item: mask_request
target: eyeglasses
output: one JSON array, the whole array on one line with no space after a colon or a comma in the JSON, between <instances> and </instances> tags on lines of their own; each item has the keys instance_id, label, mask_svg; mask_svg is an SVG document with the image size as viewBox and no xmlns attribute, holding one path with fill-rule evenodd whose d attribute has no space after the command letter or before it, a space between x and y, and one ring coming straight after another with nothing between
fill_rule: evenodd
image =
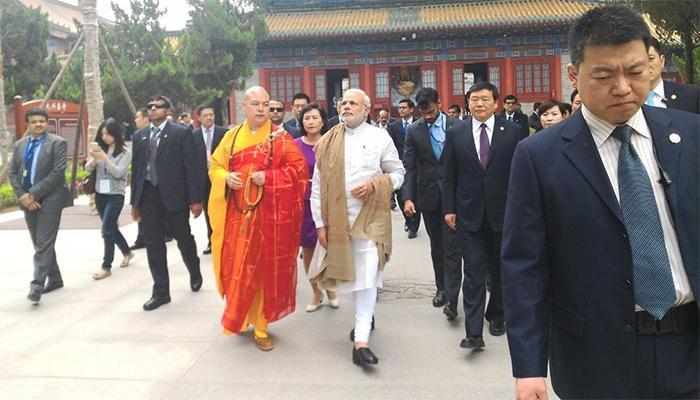
<instances>
[{"instance_id":1,"label":"eyeglasses","mask_svg":"<svg viewBox=\"0 0 700 400\"><path fill-rule=\"evenodd\" d=\"M277 108L275 107L271 107L270 106L269 111L275 113L280 113L284 112L284 108L282 107Z\"/></svg>"},{"instance_id":2,"label":"eyeglasses","mask_svg":"<svg viewBox=\"0 0 700 400\"><path fill-rule=\"evenodd\" d=\"M158 109L164 109L169 107L165 104L153 103L151 103L147 105L147 109L151 110Z\"/></svg>"}]
</instances>

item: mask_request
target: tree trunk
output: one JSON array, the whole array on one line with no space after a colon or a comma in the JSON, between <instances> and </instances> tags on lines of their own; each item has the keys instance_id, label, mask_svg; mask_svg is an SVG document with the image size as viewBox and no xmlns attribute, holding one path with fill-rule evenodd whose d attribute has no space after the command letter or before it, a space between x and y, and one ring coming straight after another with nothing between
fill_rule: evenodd
<instances>
[{"instance_id":1,"label":"tree trunk","mask_svg":"<svg viewBox=\"0 0 700 400\"><path fill-rule=\"evenodd\" d=\"M98 36L99 32L96 6L97 0L81 0L80 3L82 13L84 17L84 25L83 27L85 35L84 42L84 68L85 98L87 106L88 116L88 138L92 138L96 136L97 130L103 119L103 104L100 81L99 54L99 43Z\"/></svg>"},{"instance_id":2,"label":"tree trunk","mask_svg":"<svg viewBox=\"0 0 700 400\"><path fill-rule=\"evenodd\" d=\"M6 120L6 111L4 93L4 79L2 47L2 36L0 33L0 161L2 168L0 174L0 186L5 180L9 172L9 159L10 135L7 129ZM2 24L2 13L0 10L0 27Z\"/></svg>"},{"instance_id":3,"label":"tree trunk","mask_svg":"<svg viewBox=\"0 0 700 400\"><path fill-rule=\"evenodd\" d=\"M686 84L695 84L695 78L694 74L695 70L694 61L693 55L694 45L692 41L692 32L689 31L684 34L682 38L682 41L684 45L684 54L686 74Z\"/></svg>"}]
</instances>

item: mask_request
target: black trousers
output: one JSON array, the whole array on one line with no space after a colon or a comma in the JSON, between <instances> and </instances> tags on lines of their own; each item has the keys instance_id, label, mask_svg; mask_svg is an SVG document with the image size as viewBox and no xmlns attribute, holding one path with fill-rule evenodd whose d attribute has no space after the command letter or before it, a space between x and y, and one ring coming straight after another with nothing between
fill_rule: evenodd
<instances>
[{"instance_id":1,"label":"black trousers","mask_svg":"<svg viewBox=\"0 0 700 400\"><path fill-rule=\"evenodd\" d=\"M404 200L401 194L401 190L395 191L398 204L398 208L401 210L405 220L405 225L408 229L408 230L413 232L417 232L420 226L421 215L421 211L416 208L416 213L410 217L403 213L403 206Z\"/></svg>"},{"instance_id":2,"label":"black trousers","mask_svg":"<svg viewBox=\"0 0 700 400\"><path fill-rule=\"evenodd\" d=\"M190 229L188 209L173 212L167 210L157 187L146 181L144 185L143 194L139 209L146 246L148 263L154 283L153 288L153 296L161 297L169 295L169 279L166 248L165 241L166 231L175 238L183 260L189 272L191 280L201 278L200 264L195 241Z\"/></svg>"},{"instance_id":3,"label":"black trousers","mask_svg":"<svg viewBox=\"0 0 700 400\"><path fill-rule=\"evenodd\" d=\"M207 185L203 191L202 194L203 208L203 212L207 227L207 233L208 247L212 246L211 245L211 240L212 230L208 213L208 204L211 185Z\"/></svg>"},{"instance_id":4,"label":"black trousers","mask_svg":"<svg viewBox=\"0 0 700 400\"><path fill-rule=\"evenodd\" d=\"M463 291L463 304L465 312L465 327L467 336L482 336L484 321L484 316L488 321L504 320L503 311L500 257L501 241L501 232L492 230L485 216L483 223L479 231L459 231L462 246L462 256L465 260ZM490 296L488 305L486 308L486 288L487 270L490 274Z\"/></svg>"},{"instance_id":5,"label":"black trousers","mask_svg":"<svg viewBox=\"0 0 700 400\"><path fill-rule=\"evenodd\" d=\"M698 354L700 354L697 313L695 313L695 322L691 323L689 329L682 333L669 333L658 335L637 335L635 339L634 381L632 386L634 391L632 397L642 399L700 399L699 375L700 371Z\"/></svg>"},{"instance_id":6,"label":"black trousers","mask_svg":"<svg viewBox=\"0 0 700 400\"><path fill-rule=\"evenodd\" d=\"M440 207L434 210L424 211L422 213L426 231L429 237L431 250L431 256L434 272L437 290L446 291L448 300L450 300L450 290L454 291L454 270L461 271L461 254L457 234L448 227L444 221L444 217ZM459 293L459 282L461 282L461 272L460 278L457 284L456 297Z\"/></svg>"}]
</instances>

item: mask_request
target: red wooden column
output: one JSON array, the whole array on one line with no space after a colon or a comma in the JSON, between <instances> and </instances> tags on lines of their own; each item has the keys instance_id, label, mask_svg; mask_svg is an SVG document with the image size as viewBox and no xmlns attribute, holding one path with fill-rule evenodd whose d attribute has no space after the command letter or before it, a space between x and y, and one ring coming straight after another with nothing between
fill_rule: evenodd
<instances>
[{"instance_id":1,"label":"red wooden column","mask_svg":"<svg viewBox=\"0 0 700 400\"><path fill-rule=\"evenodd\" d=\"M439 98L441 102L443 110L446 110L446 107L449 107L450 103L449 99L453 98L450 91L450 82L451 76L449 68L448 61L443 60L439 61L437 73L437 82Z\"/></svg>"},{"instance_id":2,"label":"red wooden column","mask_svg":"<svg viewBox=\"0 0 700 400\"><path fill-rule=\"evenodd\" d=\"M235 91L231 91L229 95L229 123L237 123L238 121L236 109L237 104L236 103L236 93Z\"/></svg>"},{"instance_id":3,"label":"red wooden column","mask_svg":"<svg viewBox=\"0 0 700 400\"><path fill-rule=\"evenodd\" d=\"M269 78L267 72L264 67L259 67L258 69L259 81L259 85L264 88L269 92L270 91L269 82Z\"/></svg>"},{"instance_id":4,"label":"red wooden column","mask_svg":"<svg viewBox=\"0 0 700 400\"><path fill-rule=\"evenodd\" d=\"M315 89L312 84L312 76L310 67L306 66L302 67L301 87L301 91L306 94L315 102Z\"/></svg>"},{"instance_id":5,"label":"red wooden column","mask_svg":"<svg viewBox=\"0 0 700 400\"><path fill-rule=\"evenodd\" d=\"M510 94L515 94L514 75L513 77L514 70L513 66L512 57L508 56L504 59L502 75L502 81L503 83L501 91L504 97Z\"/></svg>"},{"instance_id":6,"label":"red wooden column","mask_svg":"<svg viewBox=\"0 0 700 400\"><path fill-rule=\"evenodd\" d=\"M561 58L560 54L555 54L552 58L553 65L552 66L552 76L550 80L551 84L551 94L552 98L558 99L562 101L566 101L568 99L560 99L561 95L563 92L562 87L561 72Z\"/></svg>"},{"instance_id":7,"label":"red wooden column","mask_svg":"<svg viewBox=\"0 0 700 400\"><path fill-rule=\"evenodd\" d=\"M374 86L372 82L373 81L372 76L372 70L370 64L364 64L362 68L361 79L361 89L364 90L368 97L374 102L375 90Z\"/></svg>"}]
</instances>

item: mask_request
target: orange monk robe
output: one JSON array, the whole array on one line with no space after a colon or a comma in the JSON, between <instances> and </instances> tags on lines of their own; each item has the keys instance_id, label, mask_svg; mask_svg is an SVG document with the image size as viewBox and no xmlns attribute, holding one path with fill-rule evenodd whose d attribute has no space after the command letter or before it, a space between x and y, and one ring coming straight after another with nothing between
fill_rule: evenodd
<instances>
[{"instance_id":1,"label":"orange monk robe","mask_svg":"<svg viewBox=\"0 0 700 400\"><path fill-rule=\"evenodd\" d=\"M233 128L224 137L212 155L209 173L212 184L209 201L209 216L212 228L212 256L218 291L227 303L221 323L227 332L241 332L247 328L248 314L258 289L262 289L264 319L268 322L276 321L294 311L295 306L297 259L303 213L303 196L309 179L305 159L291 136L285 132L275 135L271 146L270 133L279 129L268 121L253 136L247 122ZM246 211L245 184L249 185L248 201L253 202L257 198L259 187L246 179L254 171L265 171L265 180L261 201L250 214L249 220L242 211ZM240 172L245 187L234 191L226 187L226 178L231 171Z\"/></svg>"}]
</instances>

